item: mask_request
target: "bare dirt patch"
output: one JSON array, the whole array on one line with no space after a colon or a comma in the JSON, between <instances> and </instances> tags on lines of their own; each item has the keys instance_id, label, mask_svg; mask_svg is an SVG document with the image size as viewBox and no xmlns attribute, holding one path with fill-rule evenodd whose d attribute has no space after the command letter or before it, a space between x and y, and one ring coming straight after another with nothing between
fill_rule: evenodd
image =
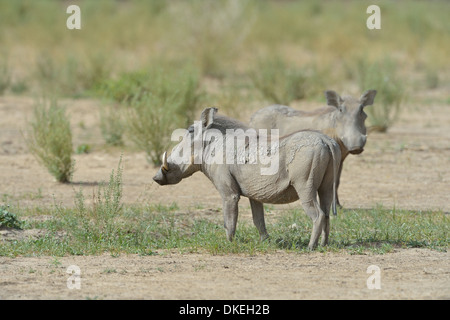
<instances>
[{"instance_id":1,"label":"bare dirt patch","mask_svg":"<svg viewBox=\"0 0 450 320\"><path fill-rule=\"evenodd\" d=\"M297 254L278 253L252 256L231 255L223 256L214 256L207 254L185 254L169 253L144 257L133 255L123 255L116 257L107 254L100 256L74 256L55 259L50 257L0 258L1 289L0 298L5 299L234 299L242 300L247 299L450 299L450 254L422 249L408 249L385 255L357 255L321 253ZM381 289L368 289L367 280L371 273L367 273L367 268L371 265L379 266L381 270ZM68 289L67 280L70 276L66 271L71 264L80 267L80 289Z\"/></svg>"}]
</instances>

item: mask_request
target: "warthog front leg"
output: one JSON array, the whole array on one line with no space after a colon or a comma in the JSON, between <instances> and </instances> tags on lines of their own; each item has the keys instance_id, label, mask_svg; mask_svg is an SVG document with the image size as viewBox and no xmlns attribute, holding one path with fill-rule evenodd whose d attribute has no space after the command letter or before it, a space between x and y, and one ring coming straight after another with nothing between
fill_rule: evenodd
<instances>
[{"instance_id":1,"label":"warthog front leg","mask_svg":"<svg viewBox=\"0 0 450 320\"><path fill-rule=\"evenodd\" d=\"M224 226L226 230L227 239L232 242L235 234L238 215L238 207L239 195L233 195L227 197L223 199L223 208L224 222Z\"/></svg>"},{"instance_id":2,"label":"warthog front leg","mask_svg":"<svg viewBox=\"0 0 450 320\"><path fill-rule=\"evenodd\" d=\"M261 241L262 241L268 238L269 236L266 229L264 215L264 210L263 203L260 202L249 198L251 207L254 225L255 225L259 232Z\"/></svg>"}]
</instances>

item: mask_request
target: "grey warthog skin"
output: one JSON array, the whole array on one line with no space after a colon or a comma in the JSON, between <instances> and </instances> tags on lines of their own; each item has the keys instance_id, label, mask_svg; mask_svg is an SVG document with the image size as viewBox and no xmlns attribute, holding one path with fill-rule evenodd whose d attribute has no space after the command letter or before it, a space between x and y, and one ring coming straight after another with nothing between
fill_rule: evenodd
<instances>
[{"instance_id":1,"label":"grey warthog skin","mask_svg":"<svg viewBox=\"0 0 450 320\"><path fill-rule=\"evenodd\" d=\"M246 125L234 119L216 114L217 108L207 108L202 113L202 138L203 143L202 162L197 165L192 155L190 163L182 164L176 164L173 155L179 154L180 150L185 147L184 143L191 143L195 139L193 130L189 130L178 145L173 148L169 156L163 155L163 164L153 178L159 185L176 184L198 171L203 172L212 182L222 197L223 205L224 224L228 240L232 241L235 234L238 215L238 202L241 196L249 198L253 217L253 221L259 232L262 241L268 237L265 225L263 203L281 204L294 202L299 198L306 213L313 220L313 229L308 247L312 250L317 246L319 237L323 234L321 244L327 245L330 230L329 215L331 204L335 213L335 196L336 176L339 169L341 154L338 144L332 139L317 131L301 131L293 133L274 142L275 148L271 144L267 150L278 150L278 169L276 173L269 175L262 175L260 170L262 166L260 163L207 164L211 151L211 142L204 138L209 130L216 129L223 133L223 140L227 139L225 133L227 129L249 129ZM190 140L186 135L191 135ZM238 150L235 157L239 156Z\"/></svg>"},{"instance_id":2,"label":"grey warthog skin","mask_svg":"<svg viewBox=\"0 0 450 320\"><path fill-rule=\"evenodd\" d=\"M337 179L337 187L338 189L344 160L350 154L359 154L363 151L367 139L365 121L367 117L363 107L373 104L377 90L367 90L359 99L349 96L340 97L335 91L329 90L324 93L329 106L309 112L299 111L284 105L272 105L259 110L252 115L250 121L250 127L257 129L279 129L280 136L286 135L299 130L318 130L328 135L338 142L341 149L341 160L340 167ZM336 196L338 205L340 205L339 197L336 190Z\"/></svg>"}]
</instances>

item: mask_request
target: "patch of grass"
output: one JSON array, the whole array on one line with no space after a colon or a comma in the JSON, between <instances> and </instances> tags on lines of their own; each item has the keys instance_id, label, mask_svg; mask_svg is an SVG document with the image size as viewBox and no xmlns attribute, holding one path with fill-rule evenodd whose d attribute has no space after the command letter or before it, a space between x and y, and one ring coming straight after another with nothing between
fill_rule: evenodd
<instances>
[{"instance_id":1,"label":"patch of grass","mask_svg":"<svg viewBox=\"0 0 450 320\"><path fill-rule=\"evenodd\" d=\"M273 252L279 250L306 253L312 226L310 219L300 210L291 210L285 211L267 225L270 236L268 240L261 242L257 230L250 221L240 219L234 242L227 241L223 225L222 216L193 219L189 213L181 213L177 205L120 206L120 193L118 189L120 177L119 171L111 176L110 182L96 198L101 194L100 198L92 208L87 208L81 195L77 195L78 202L74 208L53 207L53 219L42 221L31 222L25 227L44 229L48 231L47 236L34 240L24 240L6 243L0 247L0 256L9 256L35 254L58 256L69 254L81 255L98 254L109 252L115 256L124 253L133 253L143 255L155 254L157 250L178 250L182 252L207 252L214 255L239 253L252 254ZM319 252L346 252L350 254L385 254L391 252L396 248L425 248L443 251L448 250L450 243L449 230L450 232L449 216L442 212L414 212L403 210L390 210L379 208L364 210L344 210L336 217L331 217L330 244L326 247L317 247ZM65 236L61 237L62 231Z\"/></svg>"},{"instance_id":2,"label":"patch of grass","mask_svg":"<svg viewBox=\"0 0 450 320\"><path fill-rule=\"evenodd\" d=\"M354 210L344 211L345 219L336 219L335 226L336 230L335 235L337 241L339 245L355 244L370 247L390 249L390 246L411 247L426 247L434 249L448 247L449 243L448 234L450 230L449 217L442 212L412 212L404 210L375 208L371 210Z\"/></svg>"},{"instance_id":3,"label":"patch of grass","mask_svg":"<svg viewBox=\"0 0 450 320\"><path fill-rule=\"evenodd\" d=\"M72 141L72 134L69 121L64 108L58 105L57 101L53 99L49 103L45 101L39 102L35 105L32 121L29 123L31 131L25 140L29 150L47 169L59 182L65 183L70 181L74 168L74 163L72 157L73 150Z\"/></svg>"}]
</instances>

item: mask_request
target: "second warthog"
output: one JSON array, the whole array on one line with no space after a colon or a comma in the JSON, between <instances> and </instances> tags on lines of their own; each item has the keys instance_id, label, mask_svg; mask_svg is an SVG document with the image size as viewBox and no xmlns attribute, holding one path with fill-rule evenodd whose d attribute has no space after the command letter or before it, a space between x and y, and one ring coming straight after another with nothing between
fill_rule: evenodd
<instances>
[{"instance_id":1,"label":"second warthog","mask_svg":"<svg viewBox=\"0 0 450 320\"><path fill-rule=\"evenodd\" d=\"M249 197L254 223L263 239L268 237L265 225L263 203L281 204L293 202L300 199L305 212L313 220L313 229L308 248L313 249L322 233L322 245L327 245L330 228L329 221L330 208L333 203L334 214L336 211L335 194L336 176L341 156L340 148L334 140L317 131L302 131L294 133L280 139L276 136L271 137L270 145L259 142L258 153L275 156L278 162L277 170L268 174L261 174L261 163L251 163L247 161L251 154L245 149L226 150L226 154L219 152L226 145L230 145L228 139L236 139L235 135L229 135L230 130L240 130L244 132L251 129L239 121L220 115L216 115L217 109L209 108L203 111L201 117L201 134L197 134L193 126L186 130L181 142L175 146L169 156L163 155L163 163L153 179L160 185L176 184L198 171L203 172L212 182L222 197L224 221L227 237L231 242L235 233L238 215L238 202L241 196ZM189 161L180 162L180 156L187 150L191 151ZM194 148L200 141L201 149L200 159L196 159ZM217 157L218 153L225 161L221 162ZM234 159L234 163L229 162L230 155ZM261 135L256 137L261 141ZM216 157L212 162L210 157ZM242 162L242 158L248 159Z\"/></svg>"},{"instance_id":2,"label":"second warthog","mask_svg":"<svg viewBox=\"0 0 450 320\"><path fill-rule=\"evenodd\" d=\"M367 139L365 121L367 116L364 111L364 107L372 105L377 91L375 90L367 90L359 99L349 96L340 97L335 91L330 90L325 92L328 107L326 107L309 112L305 112L281 105L272 105L259 110L252 115L250 122L250 127L257 129L279 129L280 136L287 135L299 130L318 130L326 134L336 140L339 144L341 148L341 160L337 183L338 189L344 159L350 154L359 154L363 151ZM338 204L340 204L338 195L336 194Z\"/></svg>"}]
</instances>

